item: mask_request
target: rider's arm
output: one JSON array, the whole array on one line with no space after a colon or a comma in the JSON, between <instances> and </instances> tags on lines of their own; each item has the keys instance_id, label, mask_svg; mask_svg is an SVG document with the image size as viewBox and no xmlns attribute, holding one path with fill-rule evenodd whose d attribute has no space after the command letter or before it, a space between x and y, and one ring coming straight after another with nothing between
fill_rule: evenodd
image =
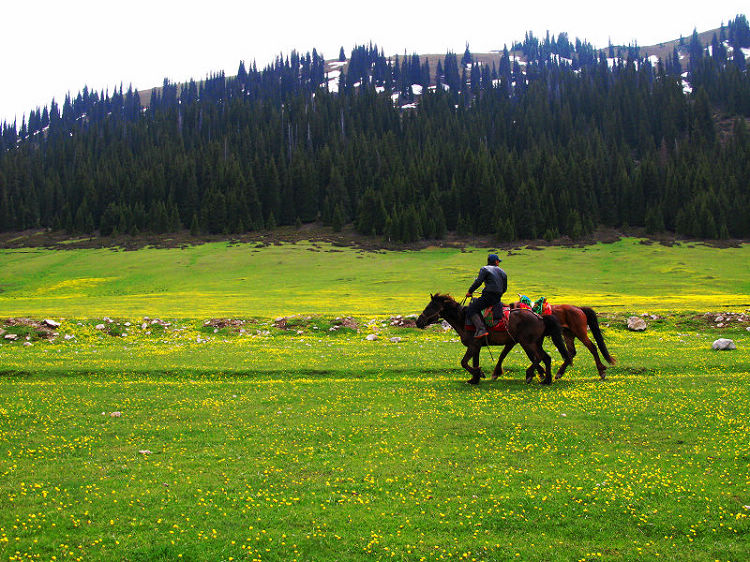
<instances>
[{"instance_id":1,"label":"rider's arm","mask_svg":"<svg viewBox=\"0 0 750 562\"><path fill-rule=\"evenodd\" d=\"M468 290L467 294L473 293L484 281L487 275L486 269L481 268L477 277Z\"/></svg>"}]
</instances>

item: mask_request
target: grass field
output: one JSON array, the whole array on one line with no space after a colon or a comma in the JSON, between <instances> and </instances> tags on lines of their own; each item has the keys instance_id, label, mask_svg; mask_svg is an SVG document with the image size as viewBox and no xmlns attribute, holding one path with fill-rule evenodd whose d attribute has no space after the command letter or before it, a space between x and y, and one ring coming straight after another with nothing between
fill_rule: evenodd
<instances>
[{"instance_id":1,"label":"grass field","mask_svg":"<svg viewBox=\"0 0 750 562\"><path fill-rule=\"evenodd\" d=\"M0 315L62 316L71 318L163 316L185 318L199 318L223 316L266 317L300 313L353 314L366 315L417 312L423 309L428 292L442 291L462 295L486 259L486 250L464 251L453 248L398 252L365 252L312 243L263 247L214 243L177 250L148 249L131 252L107 250L0 250ZM698 244L673 246L645 245L627 238L612 244L600 244L579 249L556 247L539 250L519 249L501 257L509 278L509 293L544 295L559 302L586 303L594 307L618 310L715 310L727 307L750 307L750 245L719 250Z\"/></svg>"},{"instance_id":2,"label":"grass field","mask_svg":"<svg viewBox=\"0 0 750 562\"><path fill-rule=\"evenodd\" d=\"M63 320L51 342L32 328L0 322L18 341L0 340L0 552L3 559L247 560L446 559L491 560L746 560L750 547L750 333L745 322L719 323L692 312L719 311L743 312L750 304L750 250L679 246L668 248L627 241L579 249L516 250L503 261L511 281L509 291L592 305L600 312L605 338L618 362L600 383L591 357L581 348L572 368L550 387L523 384L524 357L514 349L503 378L469 388L457 363L463 350L453 334L437 326L425 331L390 326L388 315L421 311L431 290L463 294L487 252L444 249L385 254L309 245L254 247L217 244L177 250L51 252L38 250L0 252L0 318L23 316ZM623 320L632 312L658 314L644 333L627 332ZM714 352L710 343L719 336L735 339L736 352ZM206 324L204 320L221 317L242 318L244 324ZM341 314L352 315L357 328L337 327ZM298 313L280 330L273 318Z\"/></svg>"}]
</instances>

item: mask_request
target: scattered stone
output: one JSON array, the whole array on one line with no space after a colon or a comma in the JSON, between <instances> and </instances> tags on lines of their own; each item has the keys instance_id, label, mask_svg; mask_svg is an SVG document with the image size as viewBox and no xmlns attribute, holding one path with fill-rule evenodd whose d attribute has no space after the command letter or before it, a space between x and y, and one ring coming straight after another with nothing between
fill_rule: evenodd
<instances>
[{"instance_id":1,"label":"scattered stone","mask_svg":"<svg viewBox=\"0 0 750 562\"><path fill-rule=\"evenodd\" d=\"M398 343L402 341L403 340L399 337L393 337L388 340L393 343Z\"/></svg>"},{"instance_id":2,"label":"scattered stone","mask_svg":"<svg viewBox=\"0 0 750 562\"><path fill-rule=\"evenodd\" d=\"M244 326L245 321L240 319L216 318L204 321L204 326L212 327L217 331L224 328L234 328L239 329L240 326Z\"/></svg>"},{"instance_id":3,"label":"scattered stone","mask_svg":"<svg viewBox=\"0 0 750 562\"><path fill-rule=\"evenodd\" d=\"M358 326L357 322L351 317L339 317L335 319L334 325L335 329L346 328L357 330Z\"/></svg>"},{"instance_id":4,"label":"scattered stone","mask_svg":"<svg viewBox=\"0 0 750 562\"><path fill-rule=\"evenodd\" d=\"M736 350L736 346L733 340L725 338L721 338L714 341L712 345L712 349L717 350Z\"/></svg>"},{"instance_id":5,"label":"scattered stone","mask_svg":"<svg viewBox=\"0 0 750 562\"><path fill-rule=\"evenodd\" d=\"M18 336L17 334L12 334L12 333L10 334L6 334L4 337L4 339L13 341L17 340Z\"/></svg>"},{"instance_id":6,"label":"scattered stone","mask_svg":"<svg viewBox=\"0 0 750 562\"><path fill-rule=\"evenodd\" d=\"M378 336L375 334L370 334L365 337L365 340L372 341L374 341L378 339Z\"/></svg>"},{"instance_id":7,"label":"scattered stone","mask_svg":"<svg viewBox=\"0 0 750 562\"><path fill-rule=\"evenodd\" d=\"M7 326L21 326L33 329L35 339L43 338L48 340L54 337L54 329L45 323L45 322L33 320L28 318L9 318L3 322ZM0 329L0 335L1 335L6 333ZM30 337L26 339L31 339Z\"/></svg>"},{"instance_id":8,"label":"scattered stone","mask_svg":"<svg viewBox=\"0 0 750 562\"><path fill-rule=\"evenodd\" d=\"M647 327L646 323L643 319L636 316L632 316L627 319L627 329L631 331L645 331Z\"/></svg>"},{"instance_id":9,"label":"scattered stone","mask_svg":"<svg viewBox=\"0 0 750 562\"><path fill-rule=\"evenodd\" d=\"M695 317L696 319L700 318L710 325L717 328L730 327L738 323L744 324L750 321L750 316L744 313L726 312L709 312Z\"/></svg>"},{"instance_id":10,"label":"scattered stone","mask_svg":"<svg viewBox=\"0 0 750 562\"><path fill-rule=\"evenodd\" d=\"M61 323L50 319L45 319L42 323L51 328L56 328L60 327Z\"/></svg>"},{"instance_id":11,"label":"scattered stone","mask_svg":"<svg viewBox=\"0 0 750 562\"><path fill-rule=\"evenodd\" d=\"M143 449L145 450L139 450L138 453L142 455L149 455L153 453L149 450Z\"/></svg>"},{"instance_id":12,"label":"scattered stone","mask_svg":"<svg viewBox=\"0 0 750 562\"><path fill-rule=\"evenodd\" d=\"M119 411L114 411L110 413L110 417L117 418L121 417L122 415L123 414Z\"/></svg>"},{"instance_id":13,"label":"scattered stone","mask_svg":"<svg viewBox=\"0 0 750 562\"><path fill-rule=\"evenodd\" d=\"M97 324L95 327L95 329L99 330L103 330L105 329L105 325L103 324Z\"/></svg>"},{"instance_id":14,"label":"scattered stone","mask_svg":"<svg viewBox=\"0 0 750 562\"><path fill-rule=\"evenodd\" d=\"M416 328L416 317L413 315L406 316L399 315L389 318L388 323L391 326L397 327L412 328Z\"/></svg>"},{"instance_id":15,"label":"scattered stone","mask_svg":"<svg viewBox=\"0 0 750 562\"><path fill-rule=\"evenodd\" d=\"M28 347L32 346L33 344L31 342L27 341L23 343L23 346Z\"/></svg>"}]
</instances>

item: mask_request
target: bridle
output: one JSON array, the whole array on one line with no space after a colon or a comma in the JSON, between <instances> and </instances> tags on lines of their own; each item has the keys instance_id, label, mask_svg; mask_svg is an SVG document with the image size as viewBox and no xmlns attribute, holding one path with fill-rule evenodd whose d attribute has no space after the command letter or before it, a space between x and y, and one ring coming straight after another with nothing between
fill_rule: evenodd
<instances>
[{"instance_id":1,"label":"bridle","mask_svg":"<svg viewBox=\"0 0 750 562\"><path fill-rule=\"evenodd\" d=\"M430 325L436 323L440 318L441 311L438 311L426 318L424 318L424 312L422 313L418 319L418 320L422 319L425 327Z\"/></svg>"}]
</instances>

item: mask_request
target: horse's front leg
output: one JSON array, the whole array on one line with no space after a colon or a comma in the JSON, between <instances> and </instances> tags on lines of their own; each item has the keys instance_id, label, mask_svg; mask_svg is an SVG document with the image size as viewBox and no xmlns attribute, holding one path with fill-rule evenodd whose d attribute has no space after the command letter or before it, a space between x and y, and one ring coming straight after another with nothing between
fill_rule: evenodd
<instances>
[{"instance_id":1,"label":"horse's front leg","mask_svg":"<svg viewBox=\"0 0 750 562\"><path fill-rule=\"evenodd\" d=\"M472 378L465 382L475 385L479 383L481 376L481 370L478 365L479 348L475 346L468 346L465 354L461 361L461 364L464 369L472 375ZM475 361L475 367L469 366L469 360Z\"/></svg>"},{"instance_id":2,"label":"horse's front leg","mask_svg":"<svg viewBox=\"0 0 750 562\"><path fill-rule=\"evenodd\" d=\"M485 378L484 374L481 370L479 366L479 361L480 349L482 348L477 348L476 352L472 358L472 365L474 370L478 369L480 372L480 376L481 378Z\"/></svg>"},{"instance_id":3,"label":"horse's front leg","mask_svg":"<svg viewBox=\"0 0 750 562\"><path fill-rule=\"evenodd\" d=\"M504 373L502 366L503 360L515 345L515 342L511 341L504 346L503 350L500 355L497 363L494 369L493 374L491 380L495 380Z\"/></svg>"}]
</instances>

